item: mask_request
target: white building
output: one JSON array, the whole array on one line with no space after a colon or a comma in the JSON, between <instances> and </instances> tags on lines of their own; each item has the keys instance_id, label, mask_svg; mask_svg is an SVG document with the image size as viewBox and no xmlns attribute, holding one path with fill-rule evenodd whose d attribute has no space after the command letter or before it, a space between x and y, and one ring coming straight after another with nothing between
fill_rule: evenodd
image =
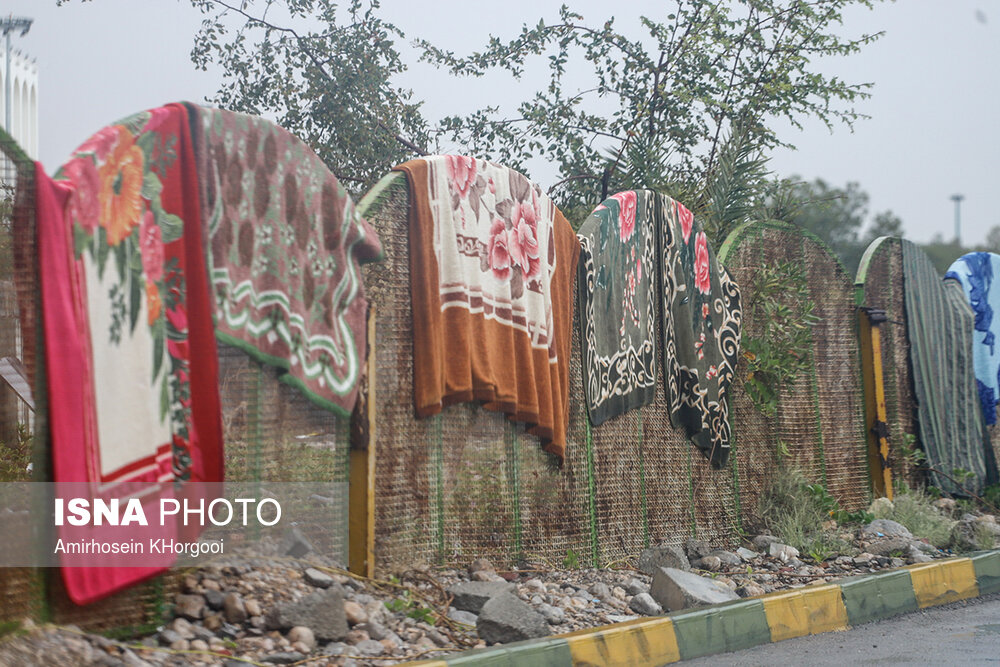
<instances>
[{"instance_id":1,"label":"white building","mask_svg":"<svg viewBox=\"0 0 1000 667\"><path fill-rule=\"evenodd\" d=\"M38 69L36 61L16 49L11 51L11 77L12 81L11 96L12 101L11 118L12 128L5 128L31 158L38 159ZM4 124L6 116L7 74L6 49L0 48L0 125Z\"/></svg>"}]
</instances>

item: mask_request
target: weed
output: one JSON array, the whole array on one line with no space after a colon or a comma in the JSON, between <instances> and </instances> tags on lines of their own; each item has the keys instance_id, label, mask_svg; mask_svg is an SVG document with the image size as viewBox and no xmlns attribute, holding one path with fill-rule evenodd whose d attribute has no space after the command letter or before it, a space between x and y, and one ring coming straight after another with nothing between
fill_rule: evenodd
<instances>
[{"instance_id":1,"label":"weed","mask_svg":"<svg viewBox=\"0 0 1000 667\"><path fill-rule=\"evenodd\" d=\"M892 510L886 518L896 521L904 526L917 537L926 539L936 547L947 547L950 541L953 521L942 515L932 504L935 499L931 494L919 489L912 489L904 482L900 482L897 487Z\"/></svg>"},{"instance_id":2,"label":"weed","mask_svg":"<svg viewBox=\"0 0 1000 667\"><path fill-rule=\"evenodd\" d=\"M436 620L434 611L413 598L411 592L407 590L400 598L396 598L390 601L384 602L385 607L389 610L396 613L404 613L408 617L434 626Z\"/></svg>"},{"instance_id":3,"label":"weed","mask_svg":"<svg viewBox=\"0 0 1000 667\"><path fill-rule=\"evenodd\" d=\"M780 468L769 486L761 496L759 513L767 529L785 543L808 555L818 562L826 559L835 554L846 554L854 551L850 543L822 530L821 525L829 519L832 513L841 512L839 504L820 487L821 493L810 485L800 470Z\"/></svg>"},{"instance_id":4,"label":"weed","mask_svg":"<svg viewBox=\"0 0 1000 667\"><path fill-rule=\"evenodd\" d=\"M572 549L567 549L566 556L563 561L563 567L566 569L577 569L580 567L578 554Z\"/></svg>"},{"instance_id":5,"label":"weed","mask_svg":"<svg viewBox=\"0 0 1000 667\"><path fill-rule=\"evenodd\" d=\"M995 536L992 530L985 524L977 522L974 526L973 531L973 539L978 549L981 550L993 549L996 544Z\"/></svg>"},{"instance_id":6,"label":"weed","mask_svg":"<svg viewBox=\"0 0 1000 667\"><path fill-rule=\"evenodd\" d=\"M24 424L18 424L18 437L16 443L0 443L0 451L2 455L0 459L0 482L14 482L31 481L32 475L29 468L32 452L32 434Z\"/></svg>"}]
</instances>

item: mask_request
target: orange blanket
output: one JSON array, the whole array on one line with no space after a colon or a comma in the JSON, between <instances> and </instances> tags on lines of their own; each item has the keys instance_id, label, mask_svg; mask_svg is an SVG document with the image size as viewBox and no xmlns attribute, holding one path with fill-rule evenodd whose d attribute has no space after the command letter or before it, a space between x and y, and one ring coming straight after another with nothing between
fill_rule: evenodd
<instances>
[{"instance_id":1,"label":"orange blanket","mask_svg":"<svg viewBox=\"0 0 1000 667\"><path fill-rule=\"evenodd\" d=\"M407 175L410 193L410 260L414 334L414 397L417 417L434 415L447 405L474 400L528 424L528 430L542 439L543 449L563 458L568 424L569 363L574 279L580 248L574 231L549 198L519 172L470 157L438 156L413 160L395 167Z\"/></svg>"}]
</instances>

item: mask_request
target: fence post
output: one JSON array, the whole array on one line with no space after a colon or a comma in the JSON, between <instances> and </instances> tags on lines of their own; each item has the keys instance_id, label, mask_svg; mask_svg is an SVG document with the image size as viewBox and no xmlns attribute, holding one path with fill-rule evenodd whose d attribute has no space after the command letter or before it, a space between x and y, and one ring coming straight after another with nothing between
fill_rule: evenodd
<instances>
[{"instance_id":1,"label":"fence post","mask_svg":"<svg viewBox=\"0 0 1000 667\"><path fill-rule=\"evenodd\" d=\"M858 309L861 344L863 379L866 410L866 428L868 448L868 461L874 491L877 496L893 497L892 476L889 454L887 415L883 377L883 365L880 335L880 324L886 321L886 313L879 309L862 307Z\"/></svg>"},{"instance_id":2,"label":"fence post","mask_svg":"<svg viewBox=\"0 0 1000 667\"><path fill-rule=\"evenodd\" d=\"M369 578L374 575L375 477L375 460L377 408L376 399L376 328L375 305L371 303L367 318L367 364L355 409L351 419L349 491L349 512L348 539L349 569L352 573Z\"/></svg>"}]
</instances>

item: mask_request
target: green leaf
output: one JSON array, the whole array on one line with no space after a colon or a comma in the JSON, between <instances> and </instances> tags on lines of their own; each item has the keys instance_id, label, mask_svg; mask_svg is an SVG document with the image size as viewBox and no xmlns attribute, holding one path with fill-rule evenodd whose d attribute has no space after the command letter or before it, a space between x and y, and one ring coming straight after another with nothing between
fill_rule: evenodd
<instances>
[{"instance_id":1,"label":"green leaf","mask_svg":"<svg viewBox=\"0 0 1000 667\"><path fill-rule=\"evenodd\" d=\"M129 311L130 331L134 332L140 313L142 302L142 290L140 286L141 278L136 274L131 274L129 297Z\"/></svg>"},{"instance_id":2,"label":"green leaf","mask_svg":"<svg viewBox=\"0 0 1000 667\"><path fill-rule=\"evenodd\" d=\"M107 237L105 229L102 227L98 227L97 252L98 277L102 279L109 254L110 248L107 242Z\"/></svg>"},{"instance_id":3,"label":"green leaf","mask_svg":"<svg viewBox=\"0 0 1000 667\"><path fill-rule=\"evenodd\" d=\"M170 403L168 385L170 375L169 373L165 373L161 382L160 403L160 420L163 421L166 417L169 411Z\"/></svg>"},{"instance_id":4,"label":"green leaf","mask_svg":"<svg viewBox=\"0 0 1000 667\"><path fill-rule=\"evenodd\" d=\"M153 337L154 341L153 360L153 368L151 382L155 381L159 373L162 366L165 345L164 340L165 336L161 333L157 334L154 329Z\"/></svg>"}]
</instances>

